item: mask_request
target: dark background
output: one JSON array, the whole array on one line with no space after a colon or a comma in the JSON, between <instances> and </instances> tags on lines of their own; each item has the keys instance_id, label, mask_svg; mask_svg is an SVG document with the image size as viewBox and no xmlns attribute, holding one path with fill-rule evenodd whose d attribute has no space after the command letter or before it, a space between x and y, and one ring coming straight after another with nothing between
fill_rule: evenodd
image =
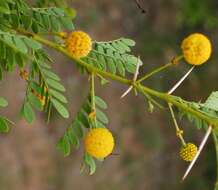
<instances>
[{"instance_id":1,"label":"dark background","mask_svg":"<svg viewBox=\"0 0 218 190\"><path fill-rule=\"evenodd\" d=\"M139 96L135 97L133 92L120 101L120 96L127 87L114 82L102 87L97 83L97 94L107 102L109 108L107 112L110 122L108 128L113 131L116 139L116 145L115 152L121 154L117 156L111 156L102 164L98 165L97 171L92 177L85 173L80 175L80 170L83 148L76 150L65 159L55 146L58 140L64 132L71 119L65 121L57 115L52 116L51 124L47 125L42 114L38 115L37 119L32 125L28 125L25 121L21 119L18 113L21 107L24 96L25 82L19 78L19 72L6 75L6 80L2 81L0 87L1 96L5 96L9 101L9 107L2 112L18 124L6 135L0 135L0 190L99 190L148 190L167 190L171 189L180 190L211 190L216 177L216 168L214 147L211 138L188 178L183 183L179 182L187 166L179 157L180 143L176 136L172 121L167 111L155 109L153 114L147 113L147 105L143 97ZM207 35L211 39L213 46L213 54L208 63L196 68L175 94L189 100L197 101L204 100L210 93L218 89L217 60L216 45L218 41L218 19L218 0L141 0L141 6L146 10L146 14L142 14L133 0L90 0L85 1L73 0L70 5L77 11L76 28L88 32L96 40L112 40L122 36L134 39L137 43L133 53L140 56L144 63L140 70L140 75L171 60L173 56L181 54L180 49L181 39L193 32L201 32ZM60 75L67 90L66 95L69 101L69 109L73 118L86 96L88 89L87 76L81 76L73 63L68 59L51 50L51 54L55 61L54 70ZM146 85L160 91L166 91L191 67L183 61L178 65L146 81ZM178 123L184 130L185 140L199 144L205 131L199 131L189 121L183 120Z\"/></svg>"}]
</instances>

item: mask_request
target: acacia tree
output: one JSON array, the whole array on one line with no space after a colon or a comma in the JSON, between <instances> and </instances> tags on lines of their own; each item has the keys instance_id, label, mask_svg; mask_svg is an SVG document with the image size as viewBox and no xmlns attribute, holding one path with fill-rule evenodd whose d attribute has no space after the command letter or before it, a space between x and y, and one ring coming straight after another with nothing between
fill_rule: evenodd
<instances>
[{"instance_id":1,"label":"acacia tree","mask_svg":"<svg viewBox=\"0 0 218 190\"><path fill-rule=\"evenodd\" d=\"M69 114L66 107L67 101L64 95L65 88L61 83L59 76L53 72L52 67L53 61L44 47L54 49L71 59L81 73L88 76L90 87L90 91L76 115L72 117L72 122L57 144L57 146L67 157L71 152L72 148L80 148L80 142L84 140L85 146L83 165L90 168L90 174L94 173L96 169L96 161L103 161L105 157L111 154L114 146L114 140L110 131L105 128L108 123L108 119L104 111L107 107L106 102L95 93L95 80L100 80L103 86L110 81L117 82L129 87L122 96L123 98L132 90L138 95L144 96L148 103L148 108L151 113L155 106L161 109L167 107L171 115L176 128L176 133L182 143L180 154L183 160L191 162L190 166L184 177L185 177L196 160L211 132L215 143L216 152L218 155L218 143L217 139L218 119L218 92L212 92L204 103L200 102L191 102L171 94L191 72L196 65L200 65L204 63L209 59L211 52L211 45L209 40L202 34L195 34L191 35L184 40L182 44L182 55L177 55L168 63L146 74L142 77L137 79L140 67L143 63L140 57L134 56L131 51L135 43L132 39L122 37L115 40L105 42L101 42L91 39L88 34L74 29L73 21L75 16L74 10L68 7L65 1L55 0L38 0L34 5L30 5L24 0L5 0L0 2L0 80L4 79L3 72L13 72L18 67L20 71L20 75L26 82L26 91L21 111L21 115L25 118L27 122L32 123L35 117L35 111L45 112L48 123L51 113L52 108L56 111L65 119L69 118ZM182 58L189 64L194 65L169 92L160 92L146 86L142 83L148 78L170 67L174 67L181 62ZM197 129L207 130L207 132L198 150L197 146L191 143L186 143L183 137L183 132L179 127L174 112L175 108L180 117L184 117L193 122ZM10 129L10 125L14 123L4 116L0 116L0 133L7 133ZM8 103L6 99L1 96L0 101L0 107L6 107ZM133 79L127 79L126 73L134 74ZM218 181L214 187L218 190Z\"/></svg>"}]
</instances>

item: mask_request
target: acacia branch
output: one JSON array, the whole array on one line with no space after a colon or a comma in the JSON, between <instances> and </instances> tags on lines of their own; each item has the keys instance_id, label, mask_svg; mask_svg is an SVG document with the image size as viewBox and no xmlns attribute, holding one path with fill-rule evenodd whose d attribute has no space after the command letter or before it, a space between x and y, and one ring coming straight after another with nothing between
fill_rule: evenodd
<instances>
[{"instance_id":1,"label":"acacia branch","mask_svg":"<svg viewBox=\"0 0 218 190\"><path fill-rule=\"evenodd\" d=\"M187 101L186 101L182 103L178 101L178 97L170 95L166 93L160 92L147 87L143 85L138 81L133 81L119 76L106 71L101 70L92 65L91 65L80 59L75 57L69 53L66 49L60 46L60 45L46 39L36 34L23 30L19 29L18 32L23 34L24 35L32 37L35 40L47 46L60 52L65 55L78 64L86 68L90 73L97 74L110 79L129 86L131 85L137 90L142 93L146 93L150 95L158 98L163 100L168 103L170 103L174 105L182 110L195 116L200 119L204 120L205 121L210 125L218 127L218 119L194 109L189 106ZM150 73L146 75L150 76Z\"/></svg>"}]
</instances>

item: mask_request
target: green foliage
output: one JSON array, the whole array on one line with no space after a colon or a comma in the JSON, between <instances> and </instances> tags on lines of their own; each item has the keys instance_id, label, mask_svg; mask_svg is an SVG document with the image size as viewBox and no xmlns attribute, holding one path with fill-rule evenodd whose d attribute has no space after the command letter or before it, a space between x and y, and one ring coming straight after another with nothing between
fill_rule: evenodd
<instances>
[{"instance_id":1,"label":"green foliage","mask_svg":"<svg viewBox=\"0 0 218 190\"><path fill-rule=\"evenodd\" d=\"M4 2L1 2L0 7L0 17L3 21L0 25L2 29L11 28L24 28L27 30L31 29L32 31L36 33L41 32L46 32L48 31L53 32L57 32L63 30L63 28L70 30L74 28L72 21L72 16L67 12L70 12L63 8L52 7L46 8L35 8L28 6L28 4L21 0L11 1L12 0L8 0Z\"/></svg>"},{"instance_id":2,"label":"green foliage","mask_svg":"<svg viewBox=\"0 0 218 190\"><path fill-rule=\"evenodd\" d=\"M19 34L21 30L25 29L37 33L39 32L46 33L62 31L64 29L73 30L72 16L67 9L55 7L41 8L30 7L25 1L21 0L12 1L10 0L0 2L0 20L2 21L0 24L0 79L2 79L3 71L13 71L18 65L21 69L30 61L29 69L30 73L27 84L26 96L25 97L21 112L22 116L30 123L34 120L35 116L34 110L45 111L49 120L51 108L55 108L63 118L68 118L69 114L64 105L67 101L63 94L65 90L64 86L60 83L60 79L53 71L52 73L50 66L45 62L51 61L48 55L43 51L40 43L36 41L30 36L26 36ZM38 96L45 97L45 104L43 105L33 93L33 91L37 93Z\"/></svg>"},{"instance_id":3,"label":"green foliage","mask_svg":"<svg viewBox=\"0 0 218 190\"><path fill-rule=\"evenodd\" d=\"M96 116L94 115L96 118L97 125L93 124L93 120L95 119L91 116L92 112L91 103L91 97L89 96L81 107L79 111L75 117L74 118L70 125L67 129L63 136L59 141L57 145L58 149L65 155L63 156L67 156L72 152L72 148L79 148L80 146L80 142L84 136L84 131L87 129L94 127L104 127L106 126L104 125L108 123L108 119L107 116L103 113L102 109L106 109L107 105L105 101L99 97L95 95ZM84 165L88 166L90 169L90 174L92 174L95 170L96 166L95 165L94 158L93 158L89 155L85 153L84 158Z\"/></svg>"},{"instance_id":4,"label":"green foliage","mask_svg":"<svg viewBox=\"0 0 218 190\"><path fill-rule=\"evenodd\" d=\"M4 32L0 30L0 55L1 71L1 73L3 69L7 71L13 71L18 64L19 68L24 66L26 61L29 57L29 55L32 51L37 50L41 48L41 44L32 39L22 35L19 35L7 32Z\"/></svg>"},{"instance_id":5,"label":"green foliage","mask_svg":"<svg viewBox=\"0 0 218 190\"><path fill-rule=\"evenodd\" d=\"M70 125L63 136L58 143L58 148L62 151L65 156L68 156L71 152L71 146L73 146L75 148L79 148L81 138L84 136L83 129L84 128L90 128L89 118L88 117L91 111L91 109L89 99L87 99L81 107L79 111L75 117L74 118Z\"/></svg>"},{"instance_id":6,"label":"green foliage","mask_svg":"<svg viewBox=\"0 0 218 190\"><path fill-rule=\"evenodd\" d=\"M74 19L76 17L76 13L75 9L72 8L68 6L66 2L64 1L66 0L37 0L36 2L36 6L39 7L46 7L53 6L58 7L64 9L65 13L69 18Z\"/></svg>"},{"instance_id":7,"label":"green foliage","mask_svg":"<svg viewBox=\"0 0 218 190\"><path fill-rule=\"evenodd\" d=\"M33 17L32 26L32 30L37 33L38 32L48 31L52 31L57 32L62 31L63 27L66 29L71 30L75 27L73 25L71 19L71 18L66 15L64 10L60 8L52 7L50 8L33 8L32 11Z\"/></svg>"},{"instance_id":8,"label":"green foliage","mask_svg":"<svg viewBox=\"0 0 218 190\"><path fill-rule=\"evenodd\" d=\"M92 65L98 68L106 71L107 70L113 74L118 73L122 76L125 76L126 71L133 73L135 72L136 67L138 60L140 65L142 64L141 60L136 57L135 56L130 54L131 52L131 48L136 44L133 40L125 38L121 38L119 39L107 42L95 42L93 45L93 49L87 57L83 58L83 60Z\"/></svg>"},{"instance_id":9,"label":"green foliage","mask_svg":"<svg viewBox=\"0 0 218 190\"><path fill-rule=\"evenodd\" d=\"M68 110L64 106L67 102L67 100L63 94L62 94L65 90L64 86L60 82L59 76L52 71L50 65L47 64L46 61L50 61L50 58L46 55L44 51L40 50L34 52L34 57L31 65L30 66L30 74L28 80L27 90L26 95L22 109L21 113L28 122L31 123L35 117L34 114L33 108L40 111L44 110L47 114L48 121L50 117L51 107L55 108L60 115L65 118L68 118L69 116ZM36 96L44 98L44 103L40 102L39 98Z\"/></svg>"},{"instance_id":10,"label":"green foliage","mask_svg":"<svg viewBox=\"0 0 218 190\"><path fill-rule=\"evenodd\" d=\"M199 111L204 114L218 119L218 91L214 91L216 92L212 92L205 102L205 103L188 102L180 99L181 104L182 103L186 103L186 105L187 105L194 110ZM203 128L207 128L207 127L210 123L205 122L204 120L197 117L192 114L185 112L180 109L179 110L180 118L185 117L191 122L193 122L195 126L199 129Z\"/></svg>"}]
</instances>

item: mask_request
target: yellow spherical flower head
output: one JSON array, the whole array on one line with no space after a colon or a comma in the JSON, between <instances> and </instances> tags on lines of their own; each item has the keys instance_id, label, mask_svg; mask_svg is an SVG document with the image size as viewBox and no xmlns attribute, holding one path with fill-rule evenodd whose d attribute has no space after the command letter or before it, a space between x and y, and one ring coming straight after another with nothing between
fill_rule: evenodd
<instances>
[{"instance_id":1,"label":"yellow spherical flower head","mask_svg":"<svg viewBox=\"0 0 218 190\"><path fill-rule=\"evenodd\" d=\"M212 49L210 40L204 35L199 33L195 33L188 36L188 37L184 39L181 46L185 60L190 64L195 65L200 65L204 63L210 58Z\"/></svg>"},{"instance_id":2,"label":"yellow spherical flower head","mask_svg":"<svg viewBox=\"0 0 218 190\"><path fill-rule=\"evenodd\" d=\"M96 129L91 129L86 136L85 139L84 144L85 142L85 151L92 156L98 159L102 159L106 157L110 154L112 153L114 146L114 139L111 132L108 129L104 128L94 128Z\"/></svg>"},{"instance_id":3,"label":"yellow spherical flower head","mask_svg":"<svg viewBox=\"0 0 218 190\"><path fill-rule=\"evenodd\" d=\"M191 143L187 143L186 145L181 147L180 152L180 156L184 161L188 161L188 162L192 161L196 154L198 150L196 145L195 145Z\"/></svg>"},{"instance_id":4,"label":"yellow spherical flower head","mask_svg":"<svg viewBox=\"0 0 218 190\"><path fill-rule=\"evenodd\" d=\"M92 42L90 36L84 32L80 31L74 31L73 33L72 31L66 39L65 44L66 42L66 47L68 52L75 57L79 58L84 57L88 55L92 48Z\"/></svg>"}]
</instances>

